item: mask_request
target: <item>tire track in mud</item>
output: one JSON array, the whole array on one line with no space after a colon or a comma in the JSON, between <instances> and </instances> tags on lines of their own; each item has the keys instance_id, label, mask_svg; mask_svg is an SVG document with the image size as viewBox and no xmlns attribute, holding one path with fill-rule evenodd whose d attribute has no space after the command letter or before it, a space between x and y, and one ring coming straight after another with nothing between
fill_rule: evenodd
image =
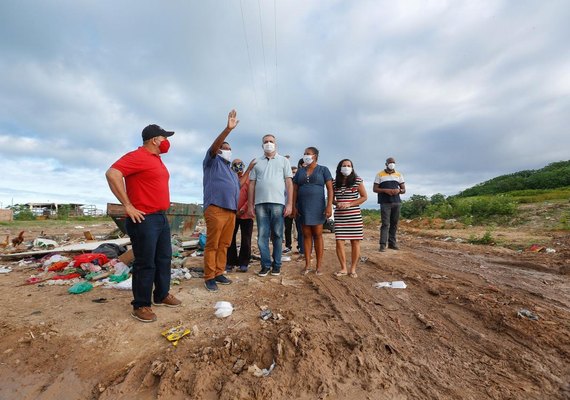
<instances>
[{"instance_id":1,"label":"tire track in mud","mask_svg":"<svg viewBox=\"0 0 570 400\"><path fill-rule=\"evenodd\" d=\"M562 377L568 374L568 364L560 361L559 357L554 358L542 355L543 351L540 345L546 344L550 346L548 350L566 357L568 353L568 320L544 321L562 325L562 329L548 336L541 335L540 325L530 325L531 332L526 333L523 329L527 328L533 321L522 321L514 318L505 311L506 306L513 304L524 304L524 295L519 294L520 288L515 291L509 288L503 290L494 288L490 291L480 274L465 271L456 267L458 259L456 254L454 258L444 256L432 247L425 249L416 247L408 262L415 264L415 273L429 276L430 273L447 274L445 281L451 283L458 277L457 281L463 281L458 285L449 284L445 286L446 296L445 302L440 302L441 310L435 314L439 324L443 324L451 334L449 337L463 337L459 344L477 354L484 354L489 357L506 363L511 370L515 371L518 378L524 377L527 382L524 391L540 393L545 391L552 395L559 395L564 391ZM413 280L414 284L431 291L424 278ZM520 361L530 356L535 363L527 363L525 370L520 368ZM461 254L459 258L460 263L474 264L469 256ZM506 305L496 301L495 296L510 298ZM541 299L546 311L548 306L549 299ZM541 379L535 378L542 375L547 377ZM546 319L552 316L546 313ZM451 342L451 347L458 344ZM444 335L439 340L445 340Z\"/></svg>"}]
</instances>

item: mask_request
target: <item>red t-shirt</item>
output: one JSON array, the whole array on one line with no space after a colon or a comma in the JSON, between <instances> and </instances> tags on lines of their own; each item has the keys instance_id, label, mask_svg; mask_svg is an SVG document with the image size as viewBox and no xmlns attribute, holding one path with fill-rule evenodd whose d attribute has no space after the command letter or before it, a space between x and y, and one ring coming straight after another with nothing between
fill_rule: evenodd
<instances>
[{"instance_id":1,"label":"red t-shirt","mask_svg":"<svg viewBox=\"0 0 570 400\"><path fill-rule=\"evenodd\" d=\"M169 173L162 161L160 156L152 153L142 146L137 149L126 154L113 164L111 167L120 171L123 175L125 179L126 191L131 202L135 208L145 213L153 213L159 211L165 211L170 207L169 184Z\"/></svg>"}]
</instances>

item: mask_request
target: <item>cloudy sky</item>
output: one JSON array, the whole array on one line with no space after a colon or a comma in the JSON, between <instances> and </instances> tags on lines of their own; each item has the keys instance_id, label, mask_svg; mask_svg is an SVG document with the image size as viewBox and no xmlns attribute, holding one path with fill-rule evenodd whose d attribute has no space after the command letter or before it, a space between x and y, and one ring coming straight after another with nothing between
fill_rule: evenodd
<instances>
[{"instance_id":1,"label":"cloudy sky","mask_svg":"<svg viewBox=\"0 0 570 400\"><path fill-rule=\"evenodd\" d=\"M230 109L237 109L240 122L229 138L235 156L248 161L261 154L261 135L275 132L280 152L298 160L307 146L316 146L322 152L319 162L333 170L340 159L350 158L369 189L369 207L376 205L371 183L388 156L394 156L406 182L409 194L452 194L497 175L541 167L552 162L570 159L570 50L570 4L567 0L536 1L338 1L332 0L100 1L0 1L0 206L30 202L78 202L103 207L114 200L104 177L105 170L121 155L140 146L142 128L153 122L175 132L170 152L163 158L171 173L171 201L202 202L202 162L206 150L225 125Z\"/></svg>"}]
</instances>

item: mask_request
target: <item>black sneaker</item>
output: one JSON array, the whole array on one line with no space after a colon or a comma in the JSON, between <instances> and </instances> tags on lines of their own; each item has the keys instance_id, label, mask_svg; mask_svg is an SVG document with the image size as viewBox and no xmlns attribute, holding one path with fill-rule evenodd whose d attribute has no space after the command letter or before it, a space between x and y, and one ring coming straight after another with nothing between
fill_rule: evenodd
<instances>
[{"instance_id":1,"label":"black sneaker","mask_svg":"<svg viewBox=\"0 0 570 400\"><path fill-rule=\"evenodd\" d=\"M291 252L291 248L287 247L286 247L282 250L282 254L286 254Z\"/></svg>"},{"instance_id":2,"label":"black sneaker","mask_svg":"<svg viewBox=\"0 0 570 400\"><path fill-rule=\"evenodd\" d=\"M380 253L381 252L385 252L386 250L386 246L387 245L381 244L379 248Z\"/></svg>"},{"instance_id":3,"label":"black sneaker","mask_svg":"<svg viewBox=\"0 0 570 400\"><path fill-rule=\"evenodd\" d=\"M399 250L399 246L396 244L390 244L389 243L388 248L395 250Z\"/></svg>"},{"instance_id":4,"label":"black sneaker","mask_svg":"<svg viewBox=\"0 0 570 400\"><path fill-rule=\"evenodd\" d=\"M270 271L270 268L264 267L263 266L259 272L258 271L258 276L263 277L267 276Z\"/></svg>"},{"instance_id":5,"label":"black sneaker","mask_svg":"<svg viewBox=\"0 0 570 400\"><path fill-rule=\"evenodd\" d=\"M232 281L225 276L223 275L219 275L215 277L214 281L223 285L228 285L232 283Z\"/></svg>"},{"instance_id":6,"label":"black sneaker","mask_svg":"<svg viewBox=\"0 0 570 400\"><path fill-rule=\"evenodd\" d=\"M209 280L205 280L204 285L207 290L211 292L215 292L218 291L218 287L214 278Z\"/></svg>"},{"instance_id":7,"label":"black sneaker","mask_svg":"<svg viewBox=\"0 0 570 400\"><path fill-rule=\"evenodd\" d=\"M280 267L273 267L271 270L271 275L274 276L279 276L280 274Z\"/></svg>"},{"instance_id":8,"label":"black sneaker","mask_svg":"<svg viewBox=\"0 0 570 400\"><path fill-rule=\"evenodd\" d=\"M239 271L243 273L249 272L248 271L248 266L246 265L241 265L243 266L239 266Z\"/></svg>"}]
</instances>

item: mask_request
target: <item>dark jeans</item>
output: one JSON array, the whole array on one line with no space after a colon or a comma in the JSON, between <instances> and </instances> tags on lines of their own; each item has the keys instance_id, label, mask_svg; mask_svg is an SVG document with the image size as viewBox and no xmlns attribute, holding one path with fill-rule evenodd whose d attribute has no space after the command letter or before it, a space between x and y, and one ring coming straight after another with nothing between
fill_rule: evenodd
<instances>
[{"instance_id":1,"label":"dark jeans","mask_svg":"<svg viewBox=\"0 0 570 400\"><path fill-rule=\"evenodd\" d=\"M290 249L292 248L292 232L293 218L289 217L285 217L284 219L285 231L285 246Z\"/></svg>"},{"instance_id":2,"label":"dark jeans","mask_svg":"<svg viewBox=\"0 0 570 400\"><path fill-rule=\"evenodd\" d=\"M304 239L301 222L301 217L297 217L296 219L295 217L295 224L297 232L297 241L300 254L304 254Z\"/></svg>"},{"instance_id":3,"label":"dark jeans","mask_svg":"<svg viewBox=\"0 0 570 400\"><path fill-rule=\"evenodd\" d=\"M160 302L169 294L171 271L172 248L169 223L164 213L146 214L145 219L140 223L134 223L130 218L126 219L126 229L130 238L135 259L133 264L132 277L132 290L134 299L131 303L135 309L141 307L151 307L151 294L155 302Z\"/></svg>"},{"instance_id":4,"label":"dark jeans","mask_svg":"<svg viewBox=\"0 0 570 400\"><path fill-rule=\"evenodd\" d=\"M387 242L390 245L396 245L397 241L396 237L398 224L400 213L401 203L383 203L380 205L381 211L381 217L380 240L380 245L386 245Z\"/></svg>"},{"instance_id":5,"label":"dark jeans","mask_svg":"<svg viewBox=\"0 0 570 400\"><path fill-rule=\"evenodd\" d=\"M248 266L251 258L251 241L253 229L253 219L240 219L238 218L235 225L232 242L227 253L227 265L234 266ZM241 229L241 236L239 257L237 253L237 245L236 241L238 229Z\"/></svg>"}]
</instances>

